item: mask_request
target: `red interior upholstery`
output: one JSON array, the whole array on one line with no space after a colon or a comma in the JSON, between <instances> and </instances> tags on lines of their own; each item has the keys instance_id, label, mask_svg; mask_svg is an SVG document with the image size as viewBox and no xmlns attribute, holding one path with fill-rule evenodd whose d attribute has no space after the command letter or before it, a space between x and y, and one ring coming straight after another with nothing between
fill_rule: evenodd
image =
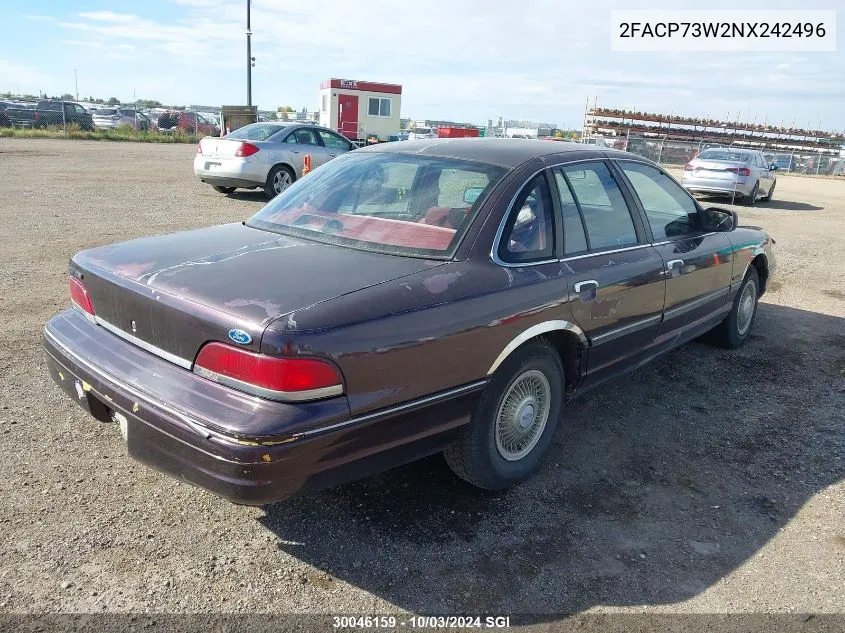
<instances>
[{"instance_id":1,"label":"red interior upholstery","mask_svg":"<svg viewBox=\"0 0 845 633\"><path fill-rule=\"evenodd\" d=\"M386 245L446 251L455 233L454 229L432 225L370 216L330 213L317 210L299 208L286 210L271 217L268 221L284 224L293 224L314 230L327 232L343 237ZM339 222L343 227L337 230L324 231L324 227L331 221Z\"/></svg>"},{"instance_id":2,"label":"red interior upholstery","mask_svg":"<svg viewBox=\"0 0 845 633\"><path fill-rule=\"evenodd\" d=\"M442 226L447 226L449 222L449 218L448 217L451 209L446 207L432 207L427 210L425 217L420 222L424 224Z\"/></svg>"}]
</instances>

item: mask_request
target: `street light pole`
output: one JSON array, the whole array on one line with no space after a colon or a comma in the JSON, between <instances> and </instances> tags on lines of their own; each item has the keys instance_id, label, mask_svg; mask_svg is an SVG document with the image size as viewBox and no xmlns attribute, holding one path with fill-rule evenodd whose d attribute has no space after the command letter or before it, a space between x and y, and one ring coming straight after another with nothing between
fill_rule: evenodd
<instances>
[{"instance_id":1,"label":"street light pole","mask_svg":"<svg viewBox=\"0 0 845 633\"><path fill-rule=\"evenodd\" d=\"M252 107L252 99L251 70L252 66L251 43L251 27L250 16L251 0L247 0L247 28L246 32L247 44L247 105Z\"/></svg>"}]
</instances>

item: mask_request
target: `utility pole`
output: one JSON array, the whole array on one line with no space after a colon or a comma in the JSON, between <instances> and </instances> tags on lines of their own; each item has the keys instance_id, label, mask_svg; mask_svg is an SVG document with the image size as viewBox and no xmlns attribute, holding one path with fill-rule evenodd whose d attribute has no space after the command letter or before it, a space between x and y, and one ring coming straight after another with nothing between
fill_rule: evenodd
<instances>
[{"instance_id":1,"label":"utility pole","mask_svg":"<svg viewBox=\"0 0 845 633\"><path fill-rule=\"evenodd\" d=\"M78 84L77 76L77 72L76 68L74 68L74 72L75 88L76 101L79 101Z\"/></svg>"},{"instance_id":2,"label":"utility pole","mask_svg":"<svg viewBox=\"0 0 845 633\"><path fill-rule=\"evenodd\" d=\"M252 107L252 93L251 70L253 65L253 61L251 53L251 22L250 18L251 0L247 0L247 28L246 32L247 44L247 105Z\"/></svg>"}]
</instances>

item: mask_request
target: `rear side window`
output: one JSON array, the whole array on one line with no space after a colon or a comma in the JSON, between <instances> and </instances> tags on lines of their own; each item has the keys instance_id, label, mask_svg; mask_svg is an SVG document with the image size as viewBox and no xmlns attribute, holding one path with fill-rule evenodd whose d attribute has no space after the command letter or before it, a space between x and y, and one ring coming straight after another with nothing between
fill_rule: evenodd
<instances>
[{"instance_id":1,"label":"rear side window","mask_svg":"<svg viewBox=\"0 0 845 633\"><path fill-rule=\"evenodd\" d=\"M544 260L552 258L555 252L553 215L550 191L545 176L540 174L527 183L517 197L504 226L498 248L498 256L503 262L514 263L525 263Z\"/></svg>"},{"instance_id":2,"label":"rear side window","mask_svg":"<svg viewBox=\"0 0 845 633\"><path fill-rule=\"evenodd\" d=\"M587 233L590 250L637 245L638 241L630 211L616 182L606 165L602 161L564 166L563 170L582 214Z\"/></svg>"},{"instance_id":3,"label":"rear side window","mask_svg":"<svg viewBox=\"0 0 845 633\"><path fill-rule=\"evenodd\" d=\"M588 245L581 215L565 176L560 170L555 170L555 176L563 219L564 245L564 254L570 255L588 250Z\"/></svg>"},{"instance_id":4,"label":"rear side window","mask_svg":"<svg viewBox=\"0 0 845 633\"><path fill-rule=\"evenodd\" d=\"M319 145L319 142L314 131L310 129L298 129L293 132L286 138L286 142L311 145Z\"/></svg>"},{"instance_id":5,"label":"rear side window","mask_svg":"<svg viewBox=\"0 0 845 633\"><path fill-rule=\"evenodd\" d=\"M628 161L619 161L618 165L621 167L631 184L645 212L652 230L653 236L656 241L689 234L696 230L697 208L691 197L667 175L652 166Z\"/></svg>"}]
</instances>

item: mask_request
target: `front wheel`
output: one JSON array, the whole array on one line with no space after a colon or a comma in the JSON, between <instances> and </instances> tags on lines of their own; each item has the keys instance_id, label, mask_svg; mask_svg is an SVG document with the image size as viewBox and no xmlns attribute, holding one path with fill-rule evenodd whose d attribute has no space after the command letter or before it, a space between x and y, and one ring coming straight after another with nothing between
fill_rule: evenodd
<instances>
[{"instance_id":1,"label":"front wheel","mask_svg":"<svg viewBox=\"0 0 845 633\"><path fill-rule=\"evenodd\" d=\"M747 206L753 206L756 204L759 193L759 181L755 183L755 184L749 195L747 197L745 201Z\"/></svg>"},{"instance_id":2,"label":"front wheel","mask_svg":"<svg viewBox=\"0 0 845 633\"><path fill-rule=\"evenodd\" d=\"M766 196L762 197L761 200L765 202L767 202L771 200L773 196L774 191L775 191L776 182L777 181L773 182Z\"/></svg>"},{"instance_id":3,"label":"front wheel","mask_svg":"<svg viewBox=\"0 0 845 633\"><path fill-rule=\"evenodd\" d=\"M718 345L731 349L740 347L748 339L757 311L760 284L759 275L754 265L750 265L742 284L734 300L731 311L725 319L708 334L708 338Z\"/></svg>"},{"instance_id":4,"label":"front wheel","mask_svg":"<svg viewBox=\"0 0 845 633\"><path fill-rule=\"evenodd\" d=\"M561 360L555 349L546 340L540 339L523 346L510 355L494 374L477 405L468 428L461 437L444 451L445 458L450 467L459 477L480 488L494 490L507 488L535 472L551 443L562 408L564 392L564 374Z\"/></svg>"}]
</instances>

